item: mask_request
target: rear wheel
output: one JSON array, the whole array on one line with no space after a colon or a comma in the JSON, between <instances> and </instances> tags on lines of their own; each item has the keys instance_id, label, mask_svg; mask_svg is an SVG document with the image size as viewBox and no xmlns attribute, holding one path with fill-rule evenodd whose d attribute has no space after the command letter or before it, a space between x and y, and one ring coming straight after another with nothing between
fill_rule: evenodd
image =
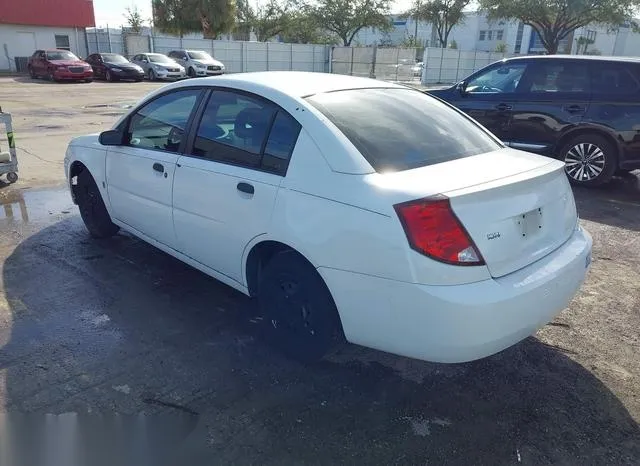
<instances>
[{"instance_id":1,"label":"rear wheel","mask_svg":"<svg viewBox=\"0 0 640 466\"><path fill-rule=\"evenodd\" d=\"M86 169L77 175L77 183L74 188L75 196L84 224L91 235L95 238L105 238L113 236L119 231L119 227L112 222L104 203L100 192L91 174Z\"/></svg>"},{"instance_id":2,"label":"rear wheel","mask_svg":"<svg viewBox=\"0 0 640 466\"><path fill-rule=\"evenodd\" d=\"M305 362L312 362L321 359L342 334L338 312L332 297L323 280L314 267L295 251L284 251L273 256L263 270L258 288L258 301L263 320L263 324L267 341L290 357Z\"/></svg>"},{"instance_id":3,"label":"rear wheel","mask_svg":"<svg viewBox=\"0 0 640 466\"><path fill-rule=\"evenodd\" d=\"M617 152L613 144L603 137L598 135L592 135L584 134L576 137L567 143L562 149L560 154L565 163L565 170L570 182L576 185L587 186L599 186L609 181L617 170Z\"/></svg>"},{"instance_id":4,"label":"rear wheel","mask_svg":"<svg viewBox=\"0 0 640 466\"><path fill-rule=\"evenodd\" d=\"M18 177L17 173L13 172L9 172L6 176L7 177L7 181L12 184L18 181Z\"/></svg>"}]
</instances>

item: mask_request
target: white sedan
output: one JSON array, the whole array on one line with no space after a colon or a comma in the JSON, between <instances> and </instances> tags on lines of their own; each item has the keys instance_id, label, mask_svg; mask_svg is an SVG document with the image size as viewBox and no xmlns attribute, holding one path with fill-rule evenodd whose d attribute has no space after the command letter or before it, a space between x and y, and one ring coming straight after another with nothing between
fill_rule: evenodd
<instances>
[{"instance_id":1,"label":"white sedan","mask_svg":"<svg viewBox=\"0 0 640 466\"><path fill-rule=\"evenodd\" d=\"M107 132L73 139L66 153L65 168L73 198L91 235L101 239L115 234L121 228L228 285L258 300L268 338L289 355L304 360L320 359L339 339L405 356L439 362L463 362L491 355L533 334L567 306L581 286L591 260L591 238L579 225L574 199L560 161L510 149L463 113L420 91L380 81L338 75L291 72L265 72L189 80L168 85L147 96Z\"/></svg>"}]
</instances>

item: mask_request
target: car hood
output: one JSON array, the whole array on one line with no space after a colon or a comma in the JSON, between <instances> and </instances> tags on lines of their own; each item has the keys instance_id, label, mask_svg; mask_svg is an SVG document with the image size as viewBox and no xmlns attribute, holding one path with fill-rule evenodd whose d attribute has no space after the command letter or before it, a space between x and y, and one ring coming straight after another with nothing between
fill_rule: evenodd
<instances>
[{"instance_id":1,"label":"car hood","mask_svg":"<svg viewBox=\"0 0 640 466\"><path fill-rule=\"evenodd\" d=\"M87 63L83 61L79 60L49 60L49 63L59 66L83 66L87 65Z\"/></svg>"},{"instance_id":2,"label":"car hood","mask_svg":"<svg viewBox=\"0 0 640 466\"><path fill-rule=\"evenodd\" d=\"M220 61L213 59L211 60L193 60L193 63L196 64L200 64L208 66L212 65L215 66L224 66Z\"/></svg>"},{"instance_id":3,"label":"car hood","mask_svg":"<svg viewBox=\"0 0 640 466\"><path fill-rule=\"evenodd\" d=\"M158 66L164 68L180 68L183 66L176 62L172 63L153 63L153 62L149 65Z\"/></svg>"},{"instance_id":4,"label":"car hood","mask_svg":"<svg viewBox=\"0 0 640 466\"><path fill-rule=\"evenodd\" d=\"M119 63L105 62L105 66L106 65L110 67L115 67L125 69L139 69L139 66L133 63Z\"/></svg>"}]
</instances>

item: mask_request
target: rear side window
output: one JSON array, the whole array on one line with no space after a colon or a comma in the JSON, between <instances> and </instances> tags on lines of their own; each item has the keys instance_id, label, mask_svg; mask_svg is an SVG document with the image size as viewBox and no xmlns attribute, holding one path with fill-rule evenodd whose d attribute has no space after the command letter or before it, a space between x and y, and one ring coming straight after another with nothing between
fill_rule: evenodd
<instances>
[{"instance_id":1,"label":"rear side window","mask_svg":"<svg viewBox=\"0 0 640 466\"><path fill-rule=\"evenodd\" d=\"M518 92L545 93L567 92L572 93L589 92L590 88L589 71L586 63L568 61L555 60L540 60L533 63L527 71Z\"/></svg>"},{"instance_id":2,"label":"rear side window","mask_svg":"<svg viewBox=\"0 0 640 466\"><path fill-rule=\"evenodd\" d=\"M594 93L613 95L635 94L638 90L638 83L624 64L616 63L599 62L592 67L592 85Z\"/></svg>"},{"instance_id":3,"label":"rear side window","mask_svg":"<svg viewBox=\"0 0 640 466\"><path fill-rule=\"evenodd\" d=\"M398 171L426 166L497 150L503 147L471 120L447 105L419 91L410 89L388 89L358 89L319 94L309 97L308 101L328 118L354 145L377 172Z\"/></svg>"}]
</instances>

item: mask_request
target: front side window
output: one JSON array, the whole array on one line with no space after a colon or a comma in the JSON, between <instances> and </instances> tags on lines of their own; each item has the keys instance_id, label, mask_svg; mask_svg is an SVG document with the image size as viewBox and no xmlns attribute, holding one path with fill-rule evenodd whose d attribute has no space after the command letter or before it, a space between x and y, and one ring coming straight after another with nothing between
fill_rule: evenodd
<instances>
[{"instance_id":1,"label":"front side window","mask_svg":"<svg viewBox=\"0 0 640 466\"><path fill-rule=\"evenodd\" d=\"M140 109L131 117L127 137L128 146L146 149L174 152L178 151L185 136L185 131L190 115L201 92L199 89L189 89L172 92L157 98L147 104Z\"/></svg>"},{"instance_id":2,"label":"front side window","mask_svg":"<svg viewBox=\"0 0 640 466\"><path fill-rule=\"evenodd\" d=\"M512 93L516 91L527 66L525 63L504 63L500 65L479 73L468 82L466 86L466 92L474 94L483 93Z\"/></svg>"},{"instance_id":3,"label":"front side window","mask_svg":"<svg viewBox=\"0 0 640 466\"><path fill-rule=\"evenodd\" d=\"M308 98L309 103L319 110L345 135L377 172L399 171L431 165L497 150L503 147L471 120L452 108L420 91L409 89L388 89L357 89L318 94Z\"/></svg>"},{"instance_id":4,"label":"front side window","mask_svg":"<svg viewBox=\"0 0 640 466\"><path fill-rule=\"evenodd\" d=\"M259 168L261 164L262 150L270 130L277 109L275 105L253 97L229 91L214 91L211 95L203 114L191 153L196 156L227 163L250 167Z\"/></svg>"}]
</instances>

